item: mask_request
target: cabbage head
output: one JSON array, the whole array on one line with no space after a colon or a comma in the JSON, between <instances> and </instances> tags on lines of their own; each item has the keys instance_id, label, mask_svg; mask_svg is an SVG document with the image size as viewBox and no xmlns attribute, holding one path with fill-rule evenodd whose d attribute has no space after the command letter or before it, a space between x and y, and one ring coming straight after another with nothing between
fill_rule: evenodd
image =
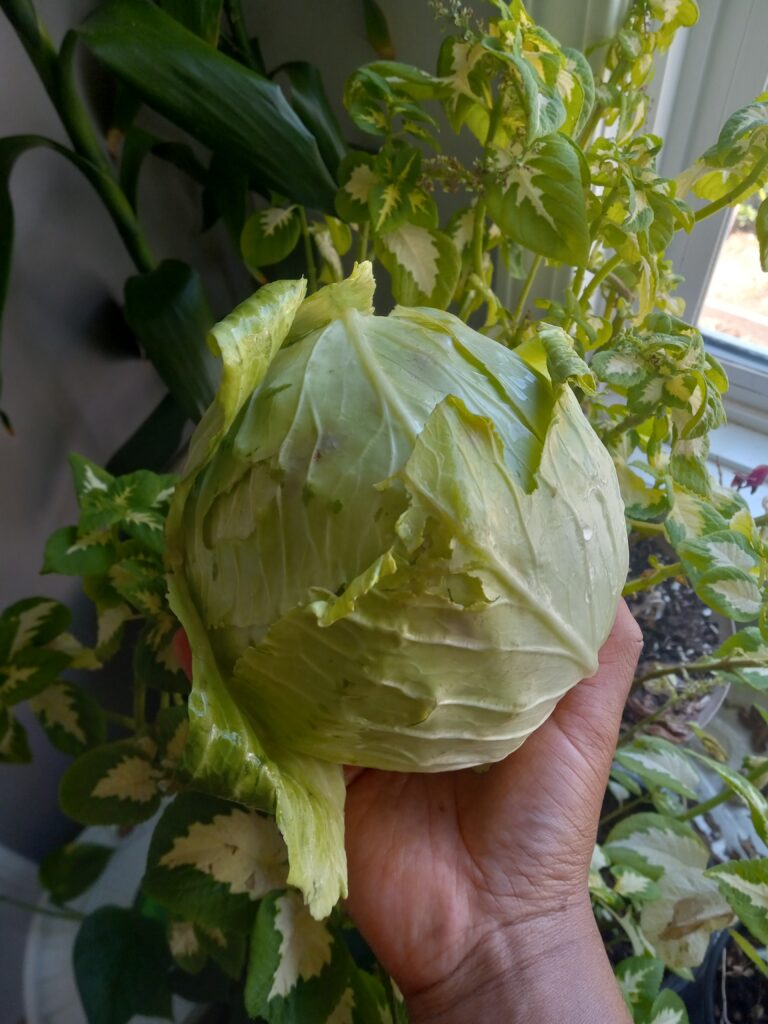
<instances>
[{"instance_id":1,"label":"cabbage head","mask_svg":"<svg viewBox=\"0 0 768 1024\"><path fill-rule=\"evenodd\" d=\"M194 434L187 464L169 515L167 538L171 602L189 637L194 662L186 763L197 785L275 814L290 853L290 882L302 889L314 916L323 917L347 890L343 837L344 763L400 771L433 772L486 764L504 758L545 720L566 690L596 670L598 650L609 633L628 566L622 503L611 459L588 423L571 388L532 371L518 356L443 311L397 307L388 317L374 316L372 268L365 262L347 279L304 300L304 281L269 283L212 330L211 343L224 362L219 394Z\"/></svg>"}]
</instances>

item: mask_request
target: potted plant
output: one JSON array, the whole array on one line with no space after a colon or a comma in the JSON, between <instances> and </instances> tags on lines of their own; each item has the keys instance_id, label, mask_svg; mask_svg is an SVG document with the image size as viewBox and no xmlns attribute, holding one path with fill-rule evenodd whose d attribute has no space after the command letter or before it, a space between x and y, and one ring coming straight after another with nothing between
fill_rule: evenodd
<instances>
[{"instance_id":1,"label":"potted plant","mask_svg":"<svg viewBox=\"0 0 768 1024\"><path fill-rule=\"evenodd\" d=\"M323 923L312 919L287 881L282 839L255 792L238 789L240 775L210 770L205 735L222 735L224 719L205 719L198 674L191 690L180 647L179 615L190 630L188 593L166 583L185 558L184 515L212 456L264 368L244 363L238 340L272 295L292 304L293 339L328 317L329 294L370 306L364 272L351 266L372 259L401 306L451 310L523 361L535 378L576 397L618 476L630 539L661 539L665 546L625 584L625 595L643 594L671 579L686 582L710 610L737 624L735 632L695 659L646 666L639 682L661 681L667 700L627 728L621 739L589 883L595 911L628 1004L638 1022L684 1022L686 1008L667 984L671 975L689 978L705 957L711 935L739 919L759 945L768 942L763 892L768 876L768 858L717 862L697 823L709 809L736 797L748 806L758 838L768 841L763 760L733 769L709 746L682 746L650 733L669 712L726 681L760 690L768 674L767 518L753 518L738 494L714 482L708 468L708 433L724 421L725 376L673 295L678 278L663 254L674 234L759 190L768 172L765 97L730 117L712 148L674 183L654 171L661 140L642 132L654 59L697 14L693 1L635 0L620 33L603 44L600 70L532 21L521 4L498 1L485 22L461 5L436 3L449 28L434 72L383 59L357 70L343 96L352 121L371 137L368 148L349 149L312 67L288 65L293 108L267 75L235 3L226 4L226 31L219 32L221 4L106 0L76 32L120 84L110 137L118 173L72 88L73 34L56 53L27 0L1 2L45 82L73 143L57 149L86 173L107 205L138 269L126 285L126 320L169 388L169 395L106 470L77 455L71 460L81 519L53 534L46 547L44 571L80 576L98 617L97 637L87 644L70 633L67 608L44 597L20 601L0 617L5 760L25 760L29 750L13 708L27 701L54 744L76 756L61 783L61 806L77 823L130 828L159 814L135 906L101 908L82 920L75 946L75 968L86 1014L93 1023L167 1010L172 990L224 1008L233 1018L330 1020L347 998L361 1018L405 1019L397 993L337 907ZM214 366L204 341L213 319L199 276L180 262L153 263L135 209L135 185L142 160L153 151L203 183L209 211L226 221L256 282L305 273L310 299L298 314L298 286L269 285L212 332L226 369L217 404L199 427L184 477L162 473L180 448L185 420L198 420L214 395ZM68 673L101 667L127 642L134 652L131 710L107 713ZM42 882L65 908L108 858L75 843L45 863ZM332 952L324 968L303 975L282 965L281 916L288 906L296 919L295 942L322 943ZM157 138L134 121L141 104L157 109L214 151L208 166L186 145ZM107 1017L100 993L127 970L118 940L139 930L145 938L126 1001ZM573 269L560 300L535 303L537 275L548 265ZM475 160L460 164L451 154L439 117L474 139ZM25 147L49 142L27 137L0 142L6 172ZM376 46L387 46L381 11L366 4ZM701 772L714 773L723 787L706 801L699 797ZM441 315L407 312L416 331L433 330ZM500 297L510 276L519 282L513 304ZM235 705L247 756L259 760ZM436 198L443 192L454 200L450 216ZM216 849L236 852L225 868ZM115 956L101 957L107 935ZM249 215L252 192L263 196Z\"/></svg>"}]
</instances>

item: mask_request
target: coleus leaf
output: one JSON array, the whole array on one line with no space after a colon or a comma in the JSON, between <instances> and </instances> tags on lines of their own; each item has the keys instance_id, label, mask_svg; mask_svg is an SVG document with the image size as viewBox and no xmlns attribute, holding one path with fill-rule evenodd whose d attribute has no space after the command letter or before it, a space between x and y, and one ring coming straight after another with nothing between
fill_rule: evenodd
<instances>
[{"instance_id":1,"label":"coleus leaf","mask_svg":"<svg viewBox=\"0 0 768 1024\"><path fill-rule=\"evenodd\" d=\"M253 930L245 988L245 1006L251 1016L262 1016L272 1024L288 1024L292 1021L310 1019L326 1023L345 995L348 970L348 955L342 939L333 933L327 922L313 920L300 895L292 889L270 893L260 903Z\"/></svg>"},{"instance_id":2,"label":"coleus leaf","mask_svg":"<svg viewBox=\"0 0 768 1024\"><path fill-rule=\"evenodd\" d=\"M73 842L47 855L41 863L38 876L41 885L49 894L54 903L64 903L76 898L84 892L99 878L115 850L111 847L88 842Z\"/></svg>"},{"instance_id":3,"label":"coleus leaf","mask_svg":"<svg viewBox=\"0 0 768 1024\"><path fill-rule=\"evenodd\" d=\"M689 1024L688 1012L684 1003L678 994L666 988L655 1000L647 1019L648 1024Z\"/></svg>"},{"instance_id":4,"label":"coleus leaf","mask_svg":"<svg viewBox=\"0 0 768 1024\"><path fill-rule=\"evenodd\" d=\"M624 998L636 1019L649 1011L660 989L664 973L664 965L661 960L646 956L633 956L621 961L615 969L615 975Z\"/></svg>"},{"instance_id":5,"label":"coleus leaf","mask_svg":"<svg viewBox=\"0 0 768 1024\"><path fill-rule=\"evenodd\" d=\"M130 739L93 748L73 762L62 777L60 788L60 806L68 816L82 824L136 824L149 818L156 812L160 801L159 774L153 766L151 752L145 744Z\"/></svg>"},{"instance_id":6,"label":"coleus leaf","mask_svg":"<svg viewBox=\"0 0 768 1024\"><path fill-rule=\"evenodd\" d=\"M226 975L234 980L239 980L245 962L246 948L246 939L244 934L230 931L226 933L220 928L207 929L190 921L178 920L170 923L168 929L168 944L175 961L188 973L199 973L209 958L217 964Z\"/></svg>"},{"instance_id":7,"label":"coleus leaf","mask_svg":"<svg viewBox=\"0 0 768 1024\"><path fill-rule=\"evenodd\" d=\"M28 763L32 758L27 738L26 730L10 712L4 709L0 709L0 763Z\"/></svg>"},{"instance_id":8,"label":"coleus leaf","mask_svg":"<svg viewBox=\"0 0 768 1024\"><path fill-rule=\"evenodd\" d=\"M555 134L539 140L528 152L497 153L487 192L489 214L507 236L534 252L557 261L583 267L587 260L590 238L585 199L586 170L579 152L567 135Z\"/></svg>"},{"instance_id":9,"label":"coleus leaf","mask_svg":"<svg viewBox=\"0 0 768 1024\"><path fill-rule=\"evenodd\" d=\"M71 658L65 651L53 649L52 645L61 637L70 621L70 611L58 602L43 598L30 598L16 603L5 610L0 618L0 708L7 708L35 696L56 680L60 672L70 664Z\"/></svg>"},{"instance_id":10,"label":"coleus leaf","mask_svg":"<svg viewBox=\"0 0 768 1024\"><path fill-rule=\"evenodd\" d=\"M92 1024L127 1024L135 1015L142 1014L172 1018L171 995L168 983L169 953L162 924L130 909L107 905L87 916L79 928L73 950L73 965L78 989L88 1021Z\"/></svg>"},{"instance_id":11,"label":"coleus leaf","mask_svg":"<svg viewBox=\"0 0 768 1024\"><path fill-rule=\"evenodd\" d=\"M374 155L362 152L352 152L342 160L338 172L340 186L335 198L335 207L340 218L349 223L364 223L370 220L369 200L373 187L380 183L380 178L376 168L376 159Z\"/></svg>"},{"instance_id":12,"label":"coleus leaf","mask_svg":"<svg viewBox=\"0 0 768 1024\"><path fill-rule=\"evenodd\" d=\"M244 226L240 241L241 254L246 265L252 272L281 261L288 257L296 246L301 235L301 222L296 206L291 206L286 208L272 207L258 211L250 216Z\"/></svg>"},{"instance_id":13,"label":"coleus leaf","mask_svg":"<svg viewBox=\"0 0 768 1024\"><path fill-rule=\"evenodd\" d=\"M54 747L66 753L77 756L89 748L104 742L106 738L106 722L100 704L81 687L67 682L57 682L48 686L30 700L30 707Z\"/></svg>"},{"instance_id":14,"label":"coleus leaf","mask_svg":"<svg viewBox=\"0 0 768 1024\"><path fill-rule=\"evenodd\" d=\"M438 308L446 308L450 303L458 280L461 267L460 257L451 238L442 232L416 224L405 222L393 230L377 238L376 247L378 258L391 275L393 291L396 301L406 306L425 304Z\"/></svg>"},{"instance_id":15,"label":"coleus leaf","mask_svg":"<svg viewBox=\"0 0 768 1024\"><path fill-rule=\"evenodd\" d=\"M257 901L274 890L284 888L288 867L285 846L273 819L205 794L185 791L167 807L154 832L143 885L146 893L173 913L201 927L246 932L251 925Z\"/></svg>"},{"instance_id":16,"label":"coleus leaf","mask_svg":"<svg viewBox=\"0 0 768 1024\"><path fill-rule=\"evenodd\" d=\"M768 944L768 858L756 858L748 861L733 861L716 865L708 870L707 877L714 879L717 883L723 896L727 899L740 920L745 924L755 938L763 945Z\"/></svg>"},{"instance_id":17,"label":"coleus leaf","mask_svg":"<svg viewBox=\"0 0 768 1024\"><path fill-rule=\"evenodd\" d=\"M628 746L620 747L617 751L615 757L619 764L639 777L649 789L665 788L690 799L696 799L700 777L690 760L680 748L661 739L650 737L641 737Z\"/></svg>"}]
</instances>

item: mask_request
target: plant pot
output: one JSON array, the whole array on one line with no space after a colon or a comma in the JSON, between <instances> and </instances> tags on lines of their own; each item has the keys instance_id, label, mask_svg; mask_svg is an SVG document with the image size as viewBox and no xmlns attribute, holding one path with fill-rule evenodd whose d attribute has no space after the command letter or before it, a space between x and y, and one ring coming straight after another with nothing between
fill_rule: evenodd
<instances>
[{"instance_id":1,"label":"plant pot","mask_svg":"<svg viewBox=\"0 0 768 1024\"><path fill-rule=\"evenodd\" d=\"M24 961L23 984L26 1024L88 1024L78 994L72 963L72 952L79 926L78 922L39 914L34 917L28 934ZM114 847L115 851L99 879L81 896L69 904L72 908L83 913L89 913L107 904L128 907L132 905L143 873L152 833L157 819L153 818L120 838L116 828L96 827L86 828L80 840ZM186 1021L197 1008L193 1004L173 998L174 1022ZM135 1017L132 1024L164 1024L159 1018ZM43 899L40 906L49 906L48 901Z\"/></svg>"},{"instance_id":2,"label":"plant pot","mask_svg":"<svg viewBox=\"0 0 768 1024\"><path fill-rule=\"evenodd\" d=\"M714 936L704 961L691 982L677 980L670 986L680 995L687 1007L691 1024L722 1024L726 1019L733 1024L764 1020L768 1009L768 982L753 967L751 975L742 973L742 962L749 967L749 962L731 938L730 932L726 930ZM727 967L724 986L723 981L724 954ZM723 1001L727 1015L723 1013Z\"/></svg>"}]
</instances>

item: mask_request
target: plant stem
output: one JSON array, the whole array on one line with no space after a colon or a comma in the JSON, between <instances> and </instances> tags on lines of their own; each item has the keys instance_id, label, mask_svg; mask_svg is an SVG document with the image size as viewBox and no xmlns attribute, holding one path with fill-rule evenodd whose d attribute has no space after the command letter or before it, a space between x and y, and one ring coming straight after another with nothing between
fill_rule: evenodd
<instances>
[{"instance_id":1,"label":"plant stem","mask_svg":"<svg viewBox=\"0 0 768 1024\"><path fill-rule=\"evenodd\" d=\"M657 585L667 579L679 575L682 570L682 564L680 561L666 565L655 566L652 571L646 573L635 579L628 581L623 588L622 595L626 597Z\"/></svg>"},{"instance_id":2,"label":"plant stem","mask_svg":"<svg viewBox=\"0 0 768 1024\"><path fill-rule=\"evenodd\" d=\"M600 267L596 272L582 293L578 300L580 305L585 308L599 286L605 279L622 261L622 255L616 252L613 257Z\"/></svg>"},{"instance_id":3,"label":"plant stem","mask_svg":"<svg viewBox=\"0 0 768 1024\"><path fill-rule=\"evenodd\" d=\"M724 208L743 196L744 192L757 182L768 168L768 154L766 154L755 166L748 176L740 183L719 199L708 204L694 213L694 219L697 223Z\"/></svg>"},{"instance_id":4,"label":"plant stem","mask_svg":"<svg viewBox=\"0 0 768 1024\"><path fill-rule=\"evenodd\" d=\"M667 701L656 711L644 718L621 736L617 745L619 747L624 746L631 742L637 734L641 732L649 725L664 719L673 708L690 700L695 697L705 694L716 685L716 680L707 680L687 688L682 692L671 698ZM633 688L639 685L648 677L642 677L634 682ZM684 667L687 671L688 666L676 665L675 668L679 673ZM670 674L670 668L662 674Z\"/></svg>"},{"instance_id":5,"label":"plant stem","mask_svg":"<svg viewBox=\"0 0 768 1024\"><path fill-rule=\"evenodd\" d=\"M303 206L298 206L304 246L308 281L308 293L311 294L315 292L317 288L317 272L315 258L305 210Z\"/></svg>"},{"instance_id":6,"label":"plant stem","mask_svg":"<svg viewBox=\"0 0 768 1024\"><path fill-rule=\"evenodd\" d=\"M720 792L709 799L693 806L675 817L681 821L687 821L704 814L727 801L736 795L730 787L725 787ZM767 772L765 764L760 764L743 776L752 784Z\"/></svg>"},{"instance_id":7,"label":"plant stem","mask_svg":"<svg viewBox=\"0 0 768 1024\"><path fill-rule=\"evenodd\" d=\"M511 328L514 333L518 328L523 314L524 308L539 270L544 260L543 256L537 255L532 262L525 280L517 303L512 313Z\"/></svg>"},{"instance_id":8,"label":"plant stem","mask_svg":"<svg viewBox=\"0 0 768 1024\"><path fill-rule=\"evenodd\" d=\"M475 207L472 245L473 261L474 271L482 281L484 277L483 272L483 247L485 227L486 202L482 199L478 199Z\"/></svg>"},{"instance_id":9,"label":"plant stem","mask_svg":"<svg viewBox=\"0 0 768 1024\"><path fill-rule=\"evenodd\" d=\"M21 900L0 893L0 903L4 903L32 913L38 914L55 918L76 921L82 921L86 915L73 910L54 910Z\"/></svg>"},{"instance_id":10,"label":"plant stem","mask_svg":"<svg viewBox=\"0 0 768 1024\"><path fill-rule=\"evenodd\" d=\"M358 248L358 262L362 262L367 258L368 250L370 227L370 222L366 221L360 229Z\"/></svg>"},{"instance_id":11,"label":"plant stem","mask_svg":"<svg viewBox=\"0 0 768 1024\"><path fill-rule=\"evenodd\" d=\"M642 794L633 799L622 804L612 811L601 817L599 823L600 828L638 806L644 803L650 803L652 798L647 794Z\"/></svg>"},{"instance_id":12,"label":"plant stem","mask_svg":"<svg viewBox=\"0 0 768 1024\"><path fill-rule=\"evenodd\" d=\"M245 24L240 0L226 0L226 9L227 17L239 48L247 66L253 70L258 71L258 65L255 59Z\"/></svg>"},{"instance_id":13,"label":"plant stem","mask_svg":"<svg viewBox=\"0 0 768 1024\"><path fill-rule=\"evenodd\" d=\"M608 446L614 441L629 430L643 423L649 417L649 413L634 413L627 416L601 436L604 444Z\"/></svg>"},{"instance_id":14,"label":"plant stem","mask_svg":"<svg viewBox=\"0 0 768 1024\"><path fill-rule=\"evenodd\" d=\"M766 666L764 660L749 658L726 658L712 660L702 660L685 664L669 664L650 670L636 679L635 684L641 685L650 680L679 672L683 670L687 673L700 673L722 671L728 671L740 668L757 668Z\"/></svg>"},{"instance_id":15,"label":"plant stem","mask_svg":"<svg viewBox=\"0 0 768 1024\"><path fill-rule=\"evenodd\" d=\"M136 720L129 716L107 709L102 709L103 714L108 721L111 721L123 727L132 732L136 732Z\"/></svg>"},{"instance_id":16,"label":"plant stem","mask_svg":"<svg viewBox=\"0 0 768 1024\"><path fill-rule=\"evenodd\" d=\"M627 522L632 530L644 535L659 535L665 533L665 528L663 524L640 521L627 517Z\"/></svg>"}]
</instances>

